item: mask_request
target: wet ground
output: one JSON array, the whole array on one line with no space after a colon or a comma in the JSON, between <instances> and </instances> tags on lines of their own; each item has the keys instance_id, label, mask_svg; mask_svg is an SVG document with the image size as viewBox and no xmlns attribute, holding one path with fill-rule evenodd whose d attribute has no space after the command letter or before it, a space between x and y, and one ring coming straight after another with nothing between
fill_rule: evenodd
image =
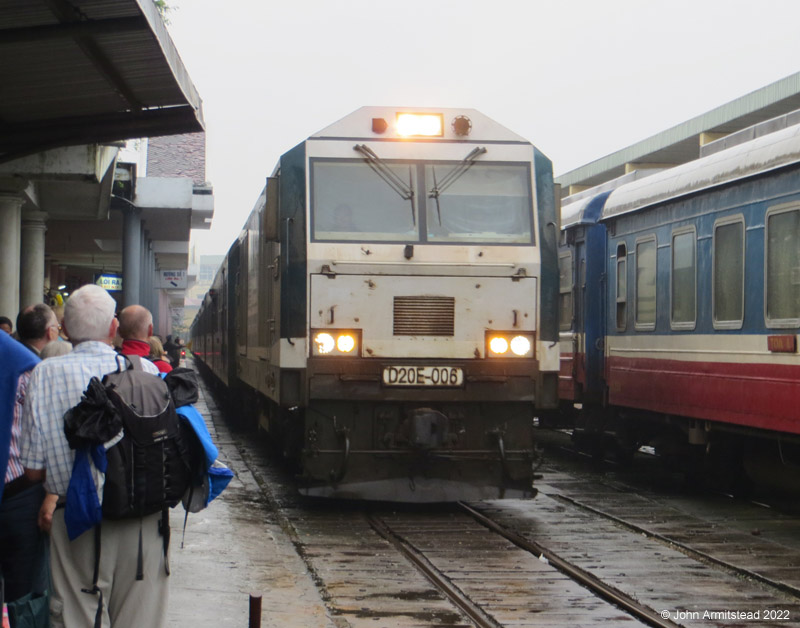
<instances>
[{"instance_id":1,"label":"wet ground","mask_svg":"<svg viewBox=\"0 0 800 628\"><path fill-rule=\"evenodd\" d=\"M262 626L279 628L296 627L332 627L336 625L330 619L311 576L295 550L292 540L274 519L253 476L241 459L235 438L222 421L214 403L203 390L197 407L204 416L220 452L220 459L235 471L236 476L223 494L206 509L187 518L183 550L181 544L184 511L180 505L172 510L171 585L168 625L172 628L215 628L248 626L250 594L262 596Z\"/></svg>"}]
</instances>

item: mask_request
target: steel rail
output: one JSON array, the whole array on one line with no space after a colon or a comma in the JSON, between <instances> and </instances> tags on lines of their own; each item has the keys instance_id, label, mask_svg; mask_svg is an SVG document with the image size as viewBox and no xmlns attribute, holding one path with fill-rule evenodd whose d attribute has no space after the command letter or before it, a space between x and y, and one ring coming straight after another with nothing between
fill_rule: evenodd
<instances>
[{"instance_id":1,"label":"steel rail","mask_svg":"<svg viewBox=\"0 0 800 628\"><path fill-rule=\"evenodd\" d=\"M414 547L398 535L381 519L372 515L365 515L370 525L379 535L390 543L399 551L442 593L480 628L502 628L499 624L477 605L475 604Z\"/></svg>"},{"instance_id":2,"label":"steel rail","mask_svg":"<svg viewBox=\"0 0 800 628\"><path fill-rule=\"evenodd\" d=\"M459 506L477 521L494 532L500 535L520 548L533 554L546 561L556 569L602 598L651 626L658 628L678 628L679 624L663 618L656 612L640 603L630 596L607 584L595 576L572 564L535 542L507 529L466 504L458 501Z\"/></svg>"},{"instance_id":3,"label":"steel rail","mask_svg":"<svg viewBox=\"0 0 800 628\"><path fill-rule=\"evenodd\" d=\"M748 578L774 588L793 597L800 599L800 588L788 583L778 581L751 570L715 557L708 553L694 548L682 542L661 533L653 531L584 503L579 500L560 494L553 494L548 497L568 503L578 508L597 515L639 534L654 539L679 551L685 555L699 562L709 563L728 571L738 576Z\"/></svg>"}]
</instances>

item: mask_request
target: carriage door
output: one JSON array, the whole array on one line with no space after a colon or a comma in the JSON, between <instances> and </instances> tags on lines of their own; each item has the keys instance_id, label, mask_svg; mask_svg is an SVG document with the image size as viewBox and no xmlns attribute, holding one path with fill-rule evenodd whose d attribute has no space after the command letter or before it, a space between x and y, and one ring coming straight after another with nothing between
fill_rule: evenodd
<instances>
[{"instance_id":1,"label":"carriage door","mask_svg":"<svg viewBox=\"0 0 800 628\"><path fill-rule=\"evenodd\" d=\"M608 284L604 262L606 258L606 227L601 224L595 224L588 228L582 257L582 308L584 339L584 393L587 401L601 402L603 398L604 384L605 293ZM587 264L587 258L595 262Z\"/></svg>"},{"instance_id":2,"label":"carriage door","mask_svg":"<svg viewBox=\"0 0 800 628\"><path fill-rule=\"evenodd\" d=\"M575 273L574 296L575 300L574 315L573 353L575 357L573 365L573 376L581 391L585 388L586 376L585 364L586 346L584 321L586 320L585 310L586 296L586 250L585 243L583 239L575 241Z\"/></svg>"}]
</instances>

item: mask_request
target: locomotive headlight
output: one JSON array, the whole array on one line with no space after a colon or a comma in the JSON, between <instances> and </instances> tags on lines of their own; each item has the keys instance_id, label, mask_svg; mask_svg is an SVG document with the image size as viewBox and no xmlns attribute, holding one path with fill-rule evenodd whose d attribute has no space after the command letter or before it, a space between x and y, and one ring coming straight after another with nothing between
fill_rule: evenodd
<instances>
[{"instance_id":1,"label":"locomotive headlight","mask_svg":"<svg viewBox=\"0 0 800 628\"><path fill-rule=\"evenodd\" d=\"M335 341L332 335L321 331L314 336L314 342L316 349L316 353L324 355L332 352L335 346Z\"/></svg>"},{"instance_id":2,"label":"locomotive headlight","mask_svg":"<svg viewBox=\"0 0 800 628\"><path fill-rule=\"evenodd\" d=\"M490 358L529 358L533 357L533 345L534 334L531 332L503 332L491 331L486 333L486 356Z\"/></svg>"},{"instance_id":3,"label":"locomotive headlight","mask_svg":"<svg viewBox=\"0 0 800 628\"><path fill-rule=\"evenodd\" d=\"M500 355L506 353L509 348L509 344L505 337L492 337L489 342L489 346L492 353Z\"/></svg>"},{"instance_id":4,"label":"locomotive headlight","mask_svg":"<svg viewBox=\"0 0 800 628\"><path fill-rule=\"evenodd\" d=\"M312 330L311 336L312 340L312 355L317 356L347 356L360 355L361 335L360 330L338 330L328 329L326 330Z\"/></svg>"},{"instance_id":5,"label":"locomotive headlight","mask_svg":"<svg viewBox=\"0 0 800 628\"><path fill-rule=\"evenodd\" d=\"M402 136L415 136L442 137L444 133L444 129L443 114L437 114L397 113L396 123L397 133Z\"/></svg>"},{"instance_id":6,"label":"locomotive headlight","mask_svg":"<svg viewBox=\"0 0 800 628\"><path fill-rule=\"evenodd\" d=\"M519 335L521 336L516 336L511 340L510 345L511 351L516 355L522 357L530 354L532 346L529 338Z\"/></svg>"},{"instance_id":7,"label":"locomotive headlight","mask_svg":"<svg viewBox=\"0 0 800 628\"><path fill-rule=\"evenodd\" d=\"M347 334L343 334L337 337L336 346L339 351L345 353L349 353L353 351L356 345L355 338L351 335Z\"/></svg>"}]
</instances>

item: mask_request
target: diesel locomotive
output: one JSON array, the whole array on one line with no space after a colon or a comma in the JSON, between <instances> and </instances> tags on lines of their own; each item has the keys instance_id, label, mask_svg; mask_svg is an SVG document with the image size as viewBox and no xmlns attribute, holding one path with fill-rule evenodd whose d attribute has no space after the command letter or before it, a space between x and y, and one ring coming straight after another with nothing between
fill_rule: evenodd
<instances>
[{"instance_id":1,"label":"diesel locomotive","mask_svg":"<svg viewBox=\"0 0 800 628\"><path fill-rule=\"evenodd\" d=\"M558 223L551 162L529 142L475 110L365 107L314 134L283 155L218 272L191 329L192 349L200 365L238 402L238 415L264 430L298 466L300 492L312 496L419 502L533 494L533 417L558 405Z\"/></svg>"}]
</instances>

